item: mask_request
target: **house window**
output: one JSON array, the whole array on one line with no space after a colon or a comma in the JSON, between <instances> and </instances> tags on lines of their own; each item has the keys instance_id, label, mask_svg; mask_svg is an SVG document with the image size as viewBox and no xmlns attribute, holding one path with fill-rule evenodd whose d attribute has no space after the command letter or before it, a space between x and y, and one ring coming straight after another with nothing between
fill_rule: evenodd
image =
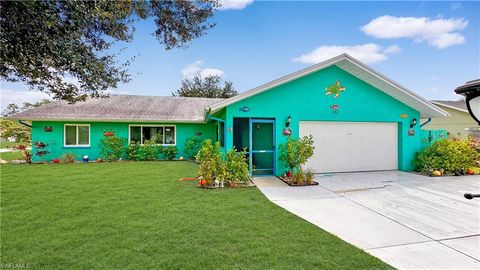
<instances>
[{"instance_id":1,"label":"house window","mask_svg":"<svg viewBox=\"0 0 480 270\"><path fill-rule=\"evenodd\" d=\"M143 144L148 140L154 140L156 144L165 145L176 145L176 137L175 126L150 126L130 125L129 138L129 142L137 142Z\"/></svg>"},{"instance_id":2,"label":"house window","mask_svg":"<svg viewBox=\"0 0 480 270\"><path fill-rule=\"evenodd\" d=\"M90 125L88 124L65 124L64 127L64 146L68 147L77 146L90 146Z\"/></svg>"}]
</instances>

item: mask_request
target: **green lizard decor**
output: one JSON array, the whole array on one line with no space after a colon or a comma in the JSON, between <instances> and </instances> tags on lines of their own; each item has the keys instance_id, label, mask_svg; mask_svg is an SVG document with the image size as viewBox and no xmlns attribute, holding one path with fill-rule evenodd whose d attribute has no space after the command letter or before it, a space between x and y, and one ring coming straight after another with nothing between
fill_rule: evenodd
<instances>
[{"instance_id":1,"label":"green lizard decor","mask_svg":"<svg viewBox=\"0 0 480 270\"><path fill-rule=\"evenodd\" d=\"M337 79L336 83L329 86L325 88L326 94L327 95L335 94L334 95L334 97L337 98L340 94L341 92L346 90L346 88L342 86L338 80Z\"/></svg>"}]
</instances>

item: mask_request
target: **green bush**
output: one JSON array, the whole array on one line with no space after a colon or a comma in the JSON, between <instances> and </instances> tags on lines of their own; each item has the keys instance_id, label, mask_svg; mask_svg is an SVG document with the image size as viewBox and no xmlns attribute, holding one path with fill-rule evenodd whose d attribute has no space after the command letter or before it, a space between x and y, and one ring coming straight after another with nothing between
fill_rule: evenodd
<instances>
[{"instance_id":1,"label":"green bush","mask_svg":"<svg viewBox=\"0 0 480 270\"><path fill-rule=\"evenodd\" d=\"M71 153L65 153L63 154L62 154L60 158L59 158L62 163L73 163L75 162L75 158L76 158L75 154Z\"/></svg>"},{"instance_id":2,"label":"green bush","mask_svg":"<svg viewBox=\"0 0 480 270\"><path fill-rule=\"evenodd\" d=\"M199 173L202 178L207 182L207 185L209 185L216 179L217 175L222 175L222 170L224 169L223 165L222 156L220 150L220 145L218 142L213 144L211 140L205 140L196 156L196 159L199 163Z\"/></svg>"},{"instance_id":3,"label":"green bush","mask_svg":"<svg viewBox=\"0 0 480 270\"><path fill-rule=\"evenodd\" d=\"M178 151L176 146L166 146L161 148L161 151L167 160L173 160L176 156Z\"/></svg>"},{"instance_id":4,"label":"green bush","mask_svg":"<svg viewBox=\"0 0 480 270\"><path fill-rule=\"evenodd\" d=\"M286 143L279 146L281 154L280 155L280 160L282 160L292 173L295 170L301 170L301 166L305 164L313 155L314 151L313 141L313 137L311 136L306 136L299 139L295 139L288 137Z\"/></svg>"},{"instance_id":5,"label":"green bush","mask_svg":"<svg viewBox=\"0 0 480 270\"><path fill-rule=\"evenodd\" d=\"M224 159L220 149L220 145L218 142L213 144L211 140L205 140L196 156L196 160L199 162L200 168L199 173L202 179L206 180L207 185L211 185L215 180L223 181L227 183L245 183L250 180L247 160L245 151L238 152L234 149L227 152Z\"/></svg>"},{"instance_id":6,"label":"green bush","mask_svg":"<svg viewBox=\"0 0 480 270\"><path fill-rule=\"evenodd\" d=\"M151 161L158 160L160 155L162 146L157 145L155 139L150 139L152 140L145 140L143 145L140 146L139 156L139 160L144 161Z\"/></svg>"},{"instance_id":7,"label":"green bush","mask_svg":"<svg viewBox=\"0 0 480 270\"><path fill-rule=\"evenodd\" d=\"M99 145L100 149L101 149L100 154L103 159L107 161L116 161L120 159L123 155L125 151L125 146L126 140L125 138L121 138L114 135L112 136L104 136L100 141Z\"/></svg>"},{"instance_id":8,"label":"green bush","mask_svg":"<svg viewBox=\"0 0 480 270\"><path fill-rule=\"evenodd\" d=\"M187 154L188 158L194 160L197 154L202 146L202 140L199 136L195 136L186 140L185 147L185 153Z\"/></svg>"},{"instance_id":9,"label":"green bush","mask_svg":"<svg viewBox=\"0 0 480 270\"><path fill-rule=\"evenodd\" d=\"M417 171L421 172L428 175L434 170L444 171L445 174L454 174L459 175L464 174L471 167L475 165L475 161L479 159L479 155L468 140L455 140L445 139L437 141L420 152L416 156Z\"/></svg>"},{"instance_id":10,"label":"green bush","mask_svg":"<svg viewBox=\"0 0 480 270\"><path fill-rule=\"evenodd\" d=\"M223 163L223 168L222 173L220 176L221 180L228 182L241 183L247 183L250 179L249 174L249 170L245 151L237 152L234 148L226 153L225 157L225 161Z\"/></svg>"},{"instance_id":11,"label":"green bush","mask_svg":"<svg viewBox=\"0 0 480 270\"><path fill-rule=\"evenodd\" d=\"M137 142L131 141L126 150L126 156L128 160L132 160L135 161L140 160L140 144Z\"/></svg>"}]
</instances>

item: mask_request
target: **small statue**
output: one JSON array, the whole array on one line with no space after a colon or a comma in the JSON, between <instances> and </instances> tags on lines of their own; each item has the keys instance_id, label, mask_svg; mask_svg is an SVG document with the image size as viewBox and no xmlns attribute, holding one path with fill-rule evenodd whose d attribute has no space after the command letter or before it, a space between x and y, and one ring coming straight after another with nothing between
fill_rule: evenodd
<instances>
[{"instance_id":1,"label":"small statue","mask_svg":"<svg viewBox=\"0 0 480 270\"><path fill-rule=\"evenodd\" d=\"M220 181L216 179L214 182L214 187L216 188L220 187L219 186Z\"/></svg>"}]
</instances>

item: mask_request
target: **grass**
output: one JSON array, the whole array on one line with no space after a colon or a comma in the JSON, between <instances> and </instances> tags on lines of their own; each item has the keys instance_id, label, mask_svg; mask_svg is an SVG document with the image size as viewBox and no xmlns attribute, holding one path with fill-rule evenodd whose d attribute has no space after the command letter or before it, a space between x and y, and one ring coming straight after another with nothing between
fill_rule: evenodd
<instances>
[{"instance_id":1,"label":"grass","mask_svg":"<svg viewBox=\"0 0 480 270\"><path fill-rule=\"evenodd\" d=\"M30 143L22 142L15 142L3 141L1 142L0 143L0 149L8 148L12 148L14 146L23 144L29 146Z\"/></svg>"},{"instance_id":2,"label":"grass","mask_svg":"<svg viewBox=\"0 0 480 270\"><path fill-rule=\"evenodd\" d=\"M161 268L180 269L216 268L279 269L330 269L334 268L351 269L382 269L390 267L374 257L282 209L270 202L255 188L240 189L206 190L197 188L194 182L179 182L179 177L196 175L197 166L189 162L125 162L121 163L18 165L1 165L1 264L14 263L26 264L33 269L157 269Z\"/></svg>"},{"instance_id":3,"label":"grass","mask_svg":"<svg viewBox=\"0 0 480 270\"><path fill-rule=\"evenodd\" d=\"M19 151L14 151L10 152L0 152L0 159L7 160L5 161L17 160L21 160L22 158L22 153Z\"/></svg>"}]
</instances>

